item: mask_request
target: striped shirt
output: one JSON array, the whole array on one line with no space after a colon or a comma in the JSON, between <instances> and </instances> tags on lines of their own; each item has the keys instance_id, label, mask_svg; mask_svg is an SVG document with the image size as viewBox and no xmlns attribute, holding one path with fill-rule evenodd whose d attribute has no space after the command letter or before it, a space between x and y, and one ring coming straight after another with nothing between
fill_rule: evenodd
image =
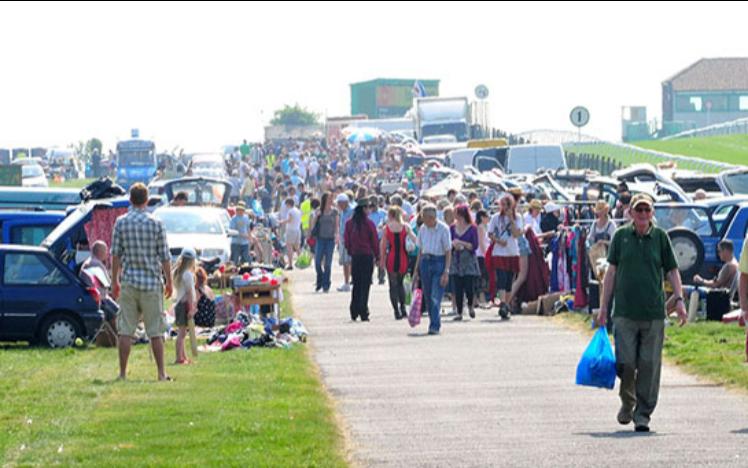
<instances>
[{"instance_id":1,"label":"striped shirt","mask_svg":"<svg viewBox=\"0 0 748 468\"><path fill-rule=\"evenodd\" d=\"M128 213L118 218L114 227L112 242L111 254L120 258L122 263L122 269L121 282L140 290L159 290L163 285L161 263L170 259L165 229L162 223L151 214L143 210L132 208Z\"/></svg>"},{"instance_id":2,"label":"striped shirt","mask_svg":"<svg viewBox=\"0 0 748 468\"><path fill-rule=\"evenodd\" d=\"M429 228L424 222L419 229L417 237L417 244L422 255L431 255L442 256L452 249L450 231L446 224L438 220L435 228Z\"/></svg>"}]
</instances>

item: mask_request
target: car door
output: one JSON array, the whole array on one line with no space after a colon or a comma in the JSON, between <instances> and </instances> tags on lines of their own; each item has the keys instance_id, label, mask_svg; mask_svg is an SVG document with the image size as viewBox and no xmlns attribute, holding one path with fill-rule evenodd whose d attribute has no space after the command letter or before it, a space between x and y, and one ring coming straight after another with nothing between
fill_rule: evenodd
<instances>
[{"instance_id":1,"label":"car door","mask_svg":"<svg viewBox=\"0 0 748 468\"><path fill-rule=\"evenodd\" d=\"M42 252L6 251L2 259L3 321L2 326L4 337L12 339L27 339L32 338L39 320L52 304L56 307L65 307L76 300L74 296L81 296L75 292L72 281L48 255Z\"/></svg>"}]
</instances>

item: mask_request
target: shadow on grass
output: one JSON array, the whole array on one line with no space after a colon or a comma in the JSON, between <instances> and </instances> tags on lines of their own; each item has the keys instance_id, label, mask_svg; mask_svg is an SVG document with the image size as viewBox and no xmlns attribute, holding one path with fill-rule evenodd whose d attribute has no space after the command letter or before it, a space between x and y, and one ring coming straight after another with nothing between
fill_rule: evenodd
<instances>
[{"instance_id":1,"label":"shadow on grass","mask_svg":"<svg viewBox=\"0 0 748 468\"><path fill-rule=\"evenodd\" d=\"M660 437L665 435L654 432L636 432L632 430L628 431L604 432L596 432L574 433L574 435L582 436L586 436L598 439L623 439L643 437Z\"/></svg>"}]
</instances>

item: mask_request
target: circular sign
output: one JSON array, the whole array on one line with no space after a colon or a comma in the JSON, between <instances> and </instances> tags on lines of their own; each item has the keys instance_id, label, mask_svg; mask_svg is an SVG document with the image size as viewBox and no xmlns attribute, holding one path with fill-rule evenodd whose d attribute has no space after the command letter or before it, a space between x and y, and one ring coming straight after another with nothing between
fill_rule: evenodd
<instances>
[{"instance_id":1,"label":"circular sign","mask_svg":"<svg viewBox=\"0 0 748 468\"><path fill-rule=\"evenodd\" d=\"M481 84L481 85L476 86L475 91L475 96L479 99L485 99L487 98L489 94L489 90L486 86Z\"/></svg>"},{"instance_id":2,"label":"circular sign","mask_svg":"<svg viewBox=\"0 0 748 468\"><path fill-rule=\"evenodd\" d=\"M590 116L588 109L582 106L578 106L573 108L570 114L570 119L572 124L577 127L581 127L585 126L589 122Z\"/></svg>"}]
</instances>

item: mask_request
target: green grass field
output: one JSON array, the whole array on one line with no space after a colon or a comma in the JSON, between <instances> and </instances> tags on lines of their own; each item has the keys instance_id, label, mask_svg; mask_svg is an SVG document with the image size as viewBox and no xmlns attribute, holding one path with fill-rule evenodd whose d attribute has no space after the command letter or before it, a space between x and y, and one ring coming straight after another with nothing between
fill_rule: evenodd
<instances>
[{"instance_id":1,"label":"green grass field","mask_svg":"<svg viewBox=\"0 0 748 468\"><path fill-rule=\"evenodd\" d=\"M334 420L332 408L313 365L306 345L298 345L292 349L258 349L201 354L196 364L186 366L167 365L167 372L175 378L174 382L155 382L155 364L149 360L147 348L141 344L133 348L128 382L115 381L117 370L117 351L111 348L52 350L10 345L0 348L0 466L80 465L93 466L346 466L341 435ZM174 360L174 341L167 343L167 363Z\"/></svg>"},{"instance_id":2,"label":"green grass field","mask_svg":"<svg viewBox=\"0 0 748 468\"><path fill-rule=\"evenodd\" d=\"M635 145L640 147L669 153L695 157L735 164L748 165L748 135L728 135L722 136L687 138L663 141L659 140L636 142Z\"/></svg>"},{"instance_id":3,"label":"green grass field","mask_svg":"<svg viewBox=\"0 0 748 468\"><path fill-rule=\"evenodd\" d=\"M50 181L49 184L50 187L61 188L83 188L88 185L92 182L96 180L95 178L88 178L84 179L72 179L66 180L62 182L56 182Z\"/></svg>"},{"instance_id":4,"label":"green grass field","mask_svg":"<svg viewBox=\"0 0 748 468\"><path fill-rule=\"evenodd\" d=\"M719 322L710 322L700 321L681 327L674 325L666 328L666 339L664 349L664 356L669 362L680 366L688 372L708 379L716 383L730 386L748 391L748 367L745 363L745 329L734 324L723 324ZM590 316L585 313L563 313L553 318L579 329L590 332Z\"/></svg>"},{"instance_id":5,"label":"green grass field","mask_svg":"<svg viewBox=\"0 0 748 468\"><path fill-rule=\"evenodd\" d=\"M566 150L578 154L591 154L619 161L624 167L637 163L649 163L654 164L665 162L663 158L652 155L638 149L657 151L677 155L695 157L709 161L717 161L729 164L735 164L748 165L748 135L732 135L726 136L693 138L663 141L658 140L635 142L630 145L635 147L624 147L608 143L592 143L577 145L566 145ZM679 161L677 166L682 169L689 169L707 172L716 172L722 169L697 162Z\"/></svg>"}]
</instances>

